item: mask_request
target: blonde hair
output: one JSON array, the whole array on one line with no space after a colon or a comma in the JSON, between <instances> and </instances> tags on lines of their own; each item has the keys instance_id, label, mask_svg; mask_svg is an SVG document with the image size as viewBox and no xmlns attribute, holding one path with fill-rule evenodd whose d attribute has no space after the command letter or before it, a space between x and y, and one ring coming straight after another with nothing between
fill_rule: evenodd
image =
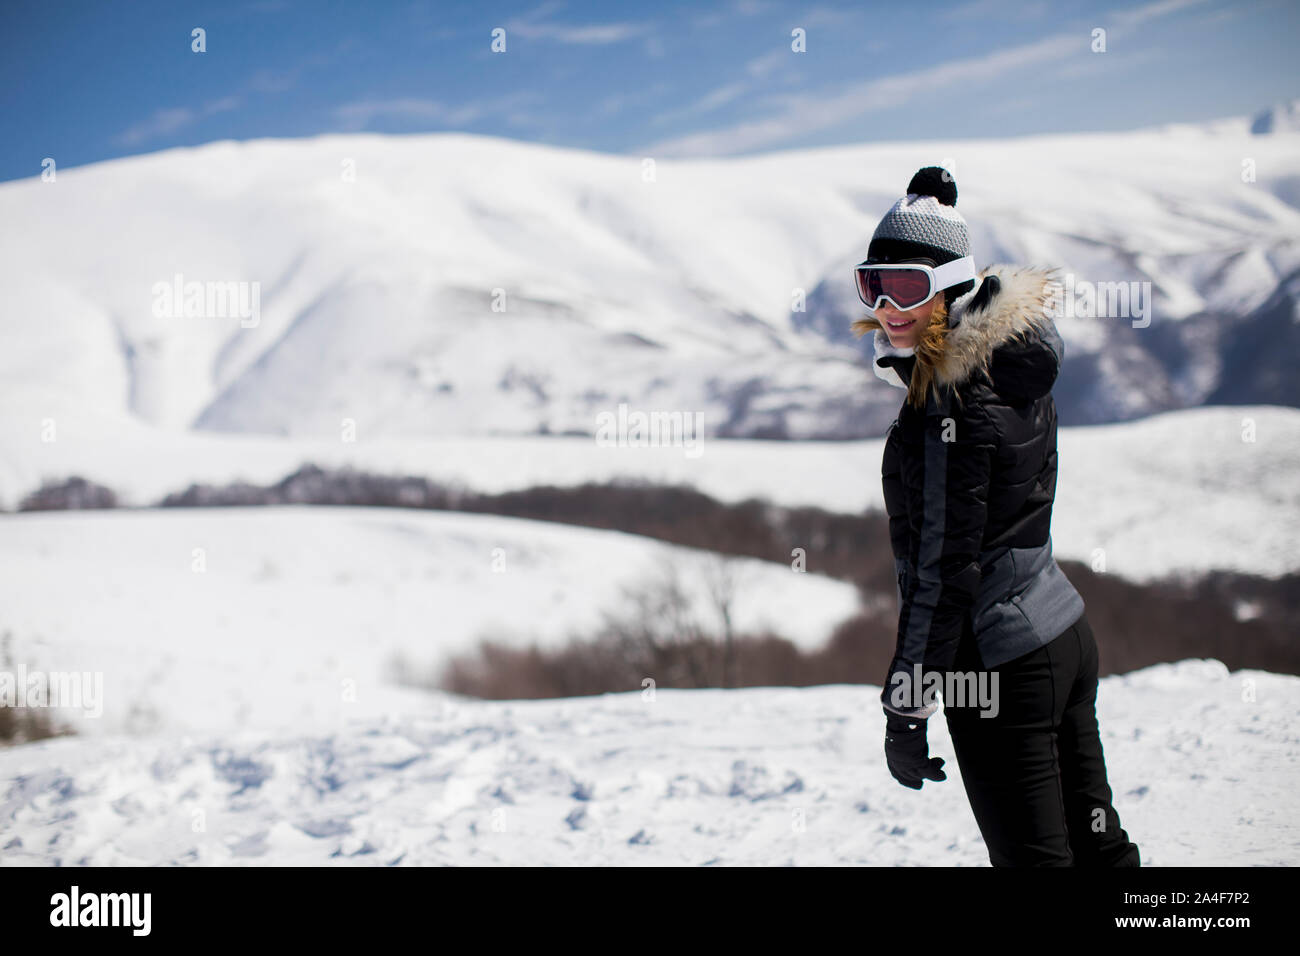
<instances>
[{"instance_id":1,"label":"blonde hair","mask_svg":"<svg viewBox=\"0 0 1300 956\"><path fill-rule=\"evenodd\" d=\"M927 394L933 389L937 389L935 382L936 368L943 353L948 332L948 300L940 293L940 301L932 312L928 323L924 329L914 350L915 362L908 387L907 402L919 409L925 409ZM881 321L873 316L855 320L850 327L859 337L883 328Z\"/></svg>"}]
</instances>

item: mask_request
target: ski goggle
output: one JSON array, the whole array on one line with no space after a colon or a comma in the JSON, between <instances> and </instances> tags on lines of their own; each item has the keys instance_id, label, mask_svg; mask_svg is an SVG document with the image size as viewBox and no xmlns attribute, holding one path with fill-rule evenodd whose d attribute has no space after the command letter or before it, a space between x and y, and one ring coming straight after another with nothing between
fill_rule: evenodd
<instances>
[{"instance_id":1,"label":"ski goggle","mask_svg":"<svg viewBox=\"0 0 1300 956\"><path fill-rule=\"evenodd\" d=\"M942 290L977 278L973 257L967 256L935 267L922 263L881 264L860 264L854 268L859 298L869 310L876 310L882 300L886 300L903 312L920 306Z\"/></svg>"}]
</instances>

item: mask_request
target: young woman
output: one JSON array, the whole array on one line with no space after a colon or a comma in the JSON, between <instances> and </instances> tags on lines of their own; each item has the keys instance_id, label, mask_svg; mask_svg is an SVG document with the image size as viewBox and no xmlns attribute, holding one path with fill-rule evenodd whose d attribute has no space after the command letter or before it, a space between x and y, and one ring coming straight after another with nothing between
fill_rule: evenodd
<instances>
[{"instance_id":1,"label":"young woman","mask_svg":"<svg viewBox=\"0 0 1300 956\"><path fill-rule=\"evenodd\" d=\"M881 470L900 600L897 645L881 696L886 719L885 753L890 771L901 784L919 790L923 780L944 781L943 759L929 756L926 730L938 687L962 780L993 866L1139 866L1139 850L1122 828L1112 802L1095 711L1099 657L1082 599L1053 558L1050 533L1057 469L1055 405L1050 392L1063 358L1063 343L1049 315L1052 270L996 266L977 273L951 175L937 167L921 169L875 230L866 261L855 269L858 293L872 315L853 324L858 335L874 331L876 373L907 393L886 440Z\"/></svg>"}]
</instances>

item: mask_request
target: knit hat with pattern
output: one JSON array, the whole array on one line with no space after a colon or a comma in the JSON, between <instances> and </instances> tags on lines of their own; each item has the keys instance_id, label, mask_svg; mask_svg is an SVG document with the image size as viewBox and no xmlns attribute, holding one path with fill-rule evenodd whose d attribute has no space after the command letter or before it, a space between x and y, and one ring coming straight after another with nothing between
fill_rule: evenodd
<instances>
[{"instance_id":1,"label":"knit hat with pattern","mask_svg":"<svg viewBox=\"0 0 1300 956\"><path fill-rule=\"evenodd\" d=\"M956 209L957 188L950 174L940 167L924 167L916 173L907 187L907 194L893 205L876 228L868 249L868 263L896 263L907 260L926 259L936 266L970 255L970 241L966 221ZM972 279L945 290L946 305L950 306L958 298L976 288Z\"/></svg>"}]
</instances>

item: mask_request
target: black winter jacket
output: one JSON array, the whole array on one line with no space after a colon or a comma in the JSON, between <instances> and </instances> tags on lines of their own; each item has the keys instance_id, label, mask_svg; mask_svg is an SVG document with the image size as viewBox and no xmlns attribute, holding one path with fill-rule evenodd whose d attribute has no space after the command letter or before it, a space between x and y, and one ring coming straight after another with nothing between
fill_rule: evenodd
<instances>
[{"instance_id":1,"label":"black winter jacket","mask_svg":"<svg viewBox=\"0 0 1300 956\"><path fill-rule=\"evenodd\" d=\"M952 303L943 357L924 413L905 402L887 435L882 462L882 481L897 575L900 609L896 648L880 699L889 711L927 718L937 708L931 699L910 695L921 675L950 671L964 628L972 629L984 668L991 668L1035 650L1069 628L1085 610L1083 600L1059 568L1052 554L1050 527L1057 475L1057 415L1051 393L1065 350L1047 308L1054 271L996 265L984 271L976 289ZM916 361L910 350L893 350L883 330L875 333L877 375L905 389Z\"/></svg>"}]
</instances>

